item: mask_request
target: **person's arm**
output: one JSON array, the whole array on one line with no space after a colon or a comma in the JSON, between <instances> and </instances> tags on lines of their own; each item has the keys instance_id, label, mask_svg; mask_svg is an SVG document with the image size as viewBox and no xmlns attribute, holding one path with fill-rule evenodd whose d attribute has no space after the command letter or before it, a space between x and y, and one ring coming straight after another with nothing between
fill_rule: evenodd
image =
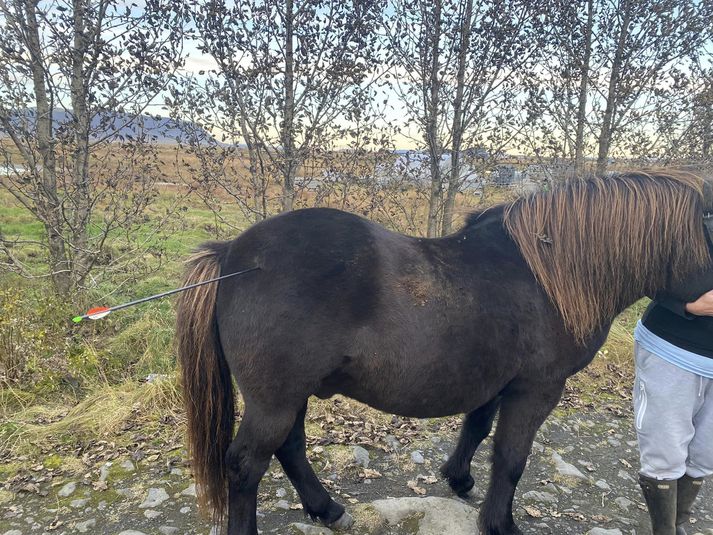
<instances>
[{"instance_id":1,"label":"person's arm","mask_svg":"<svg viewBox=\"0 0 713 535\"><path fill-rule=\"evenodd\" d=\"M695 315L694 313L688 310L688 306L692 303L688 303L669 294L665 293L660 293L655 296L656 305L664 307L671 312L686 319L694 319Z\"/></svg>"},{"instance_id":2,"label":"person's arm","mask_svg":"<svg viewBox=\"0 0 713 535\"><path fill-rule=\"evenodd\" d=\"M685 304L684 309L686 313L697 316L713 316L713 289L701 295L697 300Z\"/></svg>"}]
</instances>

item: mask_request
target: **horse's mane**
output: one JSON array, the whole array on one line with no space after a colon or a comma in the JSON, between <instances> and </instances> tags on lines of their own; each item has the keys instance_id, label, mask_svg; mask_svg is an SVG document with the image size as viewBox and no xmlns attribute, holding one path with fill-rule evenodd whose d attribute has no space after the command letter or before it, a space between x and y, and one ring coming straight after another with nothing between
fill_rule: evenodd
<instances>
[{"instance_id":1,"label":"horse's mane","mask_svg":"<svg viewBox=\"0 0 713 535\"><path fill-rule=\"evenodd\" d=\"M680 171L628 172L608 177L571 180L548 191L519 198L505 207L504 224L537 279L560 312L567 327L580 341L612 320L619 311L634 300L707 265L710 259L701 219L703 207L703 181L696 174Z\"/></svg>"}]
</instances>

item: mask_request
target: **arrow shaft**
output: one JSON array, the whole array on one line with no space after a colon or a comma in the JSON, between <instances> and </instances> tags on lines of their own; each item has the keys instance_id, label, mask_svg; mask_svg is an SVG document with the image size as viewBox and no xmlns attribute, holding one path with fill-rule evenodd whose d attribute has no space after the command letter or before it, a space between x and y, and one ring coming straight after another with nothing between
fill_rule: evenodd
<instances>
[{"instance_id":1,"label":"arrow shaft","mask_svg":"<svg viewBox=\"0 0 713 535\"><path fill-rule=\"evenodd\" d=\"M177 293L207 284L219 281L227 278L252 272L261 269L258 267L254 267L249 269L224 275L182 287L132 301L111 307L107 308L105 312L109 313L142 303L168 296ZM80 317L84 319L89 319L89 314L86 314Z\"/></svg>"}]
</instances>

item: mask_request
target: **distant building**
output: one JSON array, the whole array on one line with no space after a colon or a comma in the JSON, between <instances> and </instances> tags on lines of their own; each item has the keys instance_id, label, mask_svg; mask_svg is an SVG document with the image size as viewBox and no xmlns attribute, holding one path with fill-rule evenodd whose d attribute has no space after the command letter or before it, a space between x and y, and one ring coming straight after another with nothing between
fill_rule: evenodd
<instances>
[{"instance_id":1,"label":"distant building","mask_svg":"<svg viewBox=\"0 0 713 535\"><path fill-rule=\"evenodd\" d=\"M560 163L536 164L528 165L523 171L524 178L542 184L567 180L575 176L574 164L567 162Z\"/></svg>"},{"instance_id":2,"label":"distant building","mask_svg":"<svg viewBox=\"0 0 713 535\"><path fill-rule=\"evenodd\" d=\"M407 150L395 151L398 156L393 163L383 166L378 172L377 180L382 183L399 182L416 185L423 187L427 186L431 180L430 155L423 151ZM484 179L470 163L471 159L465 151L460 166L459 181L461 185L461 191L477 192L482 190ZM439 163L439 169L446 182L450 174L452 157L450 153L443 153Z\"/></svg>"},{"instance_id":3,"label":"distant building","mask_svg":"<svg viewBox=\"0 0 713 535\"><path fill-rule=\"evenodd\" d=\"M515 166L511 165L497 165L491 174L491 182L495 185L503 187L508 187L517 185L522 181L523 177L521 172L517 170Z\"/></svg>"}]
</instances>

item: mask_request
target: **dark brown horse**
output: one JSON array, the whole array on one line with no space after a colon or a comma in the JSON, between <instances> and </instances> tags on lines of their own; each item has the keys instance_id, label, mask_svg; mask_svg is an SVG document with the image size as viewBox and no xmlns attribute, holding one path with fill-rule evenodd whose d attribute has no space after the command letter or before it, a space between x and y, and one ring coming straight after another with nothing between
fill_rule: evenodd
<instances>
[{"instance_id":1,"label":"dark brown horse","mask_svg":"<svg viewBox=\"0 0 713 535\"><path fill-rule=\"evenodd\" d=\"M466 413L459 443L441 470L455 492L465 494L473 485L469 464L477 447L488 434L499 410L489 488L479 516L483 535L521 534L512 518L512 501L536 432L560 398L566 379L589 363L604 341L614 316L640 297L665 290L688 299L713 287L713 275L686 295L677 290L688 274L710 272L710 243L701 217L712 208L708 184L690 173L628 173L611 178L581 180L472 215L462 230L442 239L424 239L399 235L354 215L330 209L297 210L256 224L231 242L205 244L189 265L187 284L256 266L261 270L187 292L179 301L177 332L188 418L190 447L200 501L218 522L227 510L229 534L256 535L256 499L258 484L274 453L299 494L306 513L330 526L347 527L351 521L343 506L332 500L312 470L305 453L304 421L308 397L343 394L387 412L414 417L434 417ZM235 438L231 373L244 397L245 410Z\"/></svg>"}]
</instances>

